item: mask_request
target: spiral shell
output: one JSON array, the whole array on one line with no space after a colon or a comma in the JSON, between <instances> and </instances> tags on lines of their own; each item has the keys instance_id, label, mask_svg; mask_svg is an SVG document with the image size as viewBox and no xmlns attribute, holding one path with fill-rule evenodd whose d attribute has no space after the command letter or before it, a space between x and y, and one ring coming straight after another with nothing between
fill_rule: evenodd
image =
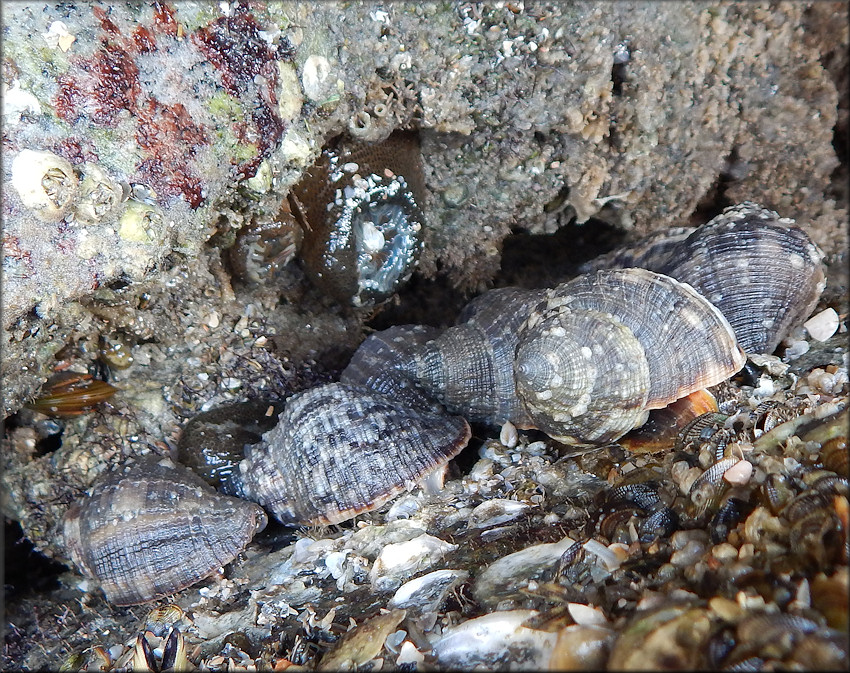
<instances>
[{"instance_id":1,"label":"spiral shell","mask_svg":"<svg viewBox=\"0 0 850 673\"><path fill-rule=\"evenodd\" d=\"M545 301L533 311L522 330L514 367L518 393L535 425L552 437L566 443L608 443L645 422L650 409L659 409L695 391L724 381L743 366L745 359L726 320L718 310L687 285L665 276L637 268L583 275L552 290Z\"/></svg>"},{"instance_id":2,"label":"spiral shell","mask_svg":"<svg viewBox=\"0 0 850 673\"><path fill-rule=\"evenodd\" d=\"M656 235L625 250L618 250L594 261L584 268L642 267L667 275L689 284L719 309L730 323L741 346L747 353L771 353L794 326L801 323L812 312L825 286L822 252L793 221L750 201L729 208L706 224L695 229L675 229Z\"/></svg>"},{"instance_id":3,"label":"spiral shell","mask_svg":"<svg viewBox=\"0 0 850 673\"><path fill-rule=\"evenodd\" d=\"M371 386L363 371L379 371L384 392L391 392L393 381L403 379L405 387L416 386L451 410L473 421L495 424L511 421L516 427L540 429L559 441L574 444L608 443L645 422L649 410L663 407L695 391L724 381L743 366L745 359L723 314L689 286L666 276L641 269L598 271L582 276L549 291L506 288L490 291L470 303L461 315L466 320L428 341L420 334L414 347L394 348L411 329L375 333L362 344L342 378Z\"/></svg>"},{"instance_id":4,"label":"spiral shell","mask_svg":"<svg viewBox=\"0 0 850 673\"><path fill-rule=\"evenodd\" d=\"M263 436L263 442L246 448L246 458L239 465L244 495L259 503L285 524L333 524L376 508L403 490L408 489L442 469L467 443L472 433L465 419L443 413L412 408L399 401L361 386L339 383L331 383L304 391L289 399L276 427Z\"/></svg>"},{"instance_id":5,"label":"spiral shell","mask_svg":"<svg viewBox=\"0 0 850 673\"><path fill-rule=\"evenodd\" d=\"M462 415L470 421L496 425L510 419L517 427L529 428L530 421L516 396L512 366L517 345L517 333L532 307L544 295L543 291L532 291L515 288L500 288L486 293L471 301L460 315L463 323L441 332L436 329L410 325L393 327L370 336L362 344L341 376L341 380L366 386L394 396L407 398L413 395L438 401L451 411Z\"/></svg>"},{"instance_id":6,"label":"spiral shell","mask_svg":"<svg viewBox=\"0 0 850 673\"><path fill-rule=\"evenodd\" d=\"M297 211L300 207L305 232L300 257L312 281L339 301L357 306L378 302L390 296L410 277L422 248L424 182L416 135L399 131L382 143L372 144L341 141L323 151L318 161L291 192Z\"/></svg>"},{"instance_id":7,"label":"spiral shell","mask_svg":"<svg viewBox=\"0 0 850 673\"><path fill-rule=\"evenodd\" d=\"M94 485L90 496L72 506L66 514L63 523L64 542L71 558L83 573L99 580L108 600L115 605L130 605L148 602L183 589L208 576L234 559L268 522L263 510L249 502L219 494L187 469L176 466L167 459L146 459L134 465L111 472Z\"/></svg>"}]
</instances>

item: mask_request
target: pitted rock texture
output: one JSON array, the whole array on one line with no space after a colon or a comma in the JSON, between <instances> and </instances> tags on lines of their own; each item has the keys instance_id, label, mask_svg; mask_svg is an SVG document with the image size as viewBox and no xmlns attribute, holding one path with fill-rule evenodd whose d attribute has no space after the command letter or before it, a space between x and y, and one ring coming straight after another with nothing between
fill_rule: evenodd
<instances>
[{"instance_id":1,"label":"pitted rock texture","mask_svg":"<svg viewBox=\"0 0 850 673\"><path fill-rule=\"evenodd\" d=\"M70 217L48 224L35 218L12 186L11 161L4 162L4 398L8 414L39 389L62 346L104 326L79 304L97 289L119 282L163 283L163 262L176 253L192 259L216 231L232 232L259 213L274 211L328 138L341 132L376 141L400 126L420 128L428 189L426 245L419 272L426 277L445 276L456 288L479 290L496 276L503 238L512 230L551 232L572 219L602 218L641 233L686 222L698 205L718 199L725 204L753 197L801 223L828 254L845 249L844 206L829 180L838 163L832 143L839 108L836 81L846 96L838 65L847 46L846 7L842 3L758 5L636 3L614 5L603 2L569 6L541 3L496 6L389 3L385 5L286 4L218 5L11 4L6 14L4 85L4 155L12 160L24 149L50 151L70 161L83 177L101 172L129 188L129 200L94 224Z\"/></svg>"}]
</instances>

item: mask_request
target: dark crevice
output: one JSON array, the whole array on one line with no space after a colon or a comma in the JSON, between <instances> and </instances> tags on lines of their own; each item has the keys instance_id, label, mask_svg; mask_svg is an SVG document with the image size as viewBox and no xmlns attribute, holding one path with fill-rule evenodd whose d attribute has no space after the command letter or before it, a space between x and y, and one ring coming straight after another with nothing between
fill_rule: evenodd
<instances>
[{"instance_id":1,"label":"dark crevice","mask_svg":"<svg viewBox=\"0 0 850 673\"><path fill-rule=\"evenodd\" d=\"M707 222L718 215L727 207L734 205L733 201L727 197L726 193L731 185L745 175L747 168L746 164L741 161L737 148L733 148L726 159L724 166L717 178L700 201L691 217L689 224L694 227Z\"/></svg>"},{"instance_id":2,"label":"dark crevice","mask_svg":"<svg viewBox=\"0 0 850 673\"><path fill-rule=\"evenodd\" d=\"M19 598L26 594L49 591L59 588L58 575L68 570L66 566L51 559L35 550L31 542L24 537L20 524L15 521L6 521L4 543L4 568L5 572L4 595L6 601L15 598Z\"/></svg>"},{"instance_id":3,"label":"dark crevice","mask_svg":"<svg viewBox=\"0 0 850 673\"><path fill-rule=\"evenodd\" d=\"M528 288L551 287L576 275L581 264L620 245L624 241L625 232L606 222L593 218L582 224L573 222L562 227L553 234L531 234L519 231L509 236L504 240L502 256L502 269L496 280L496 286L515 285Z\"/></svg>"},{"instance_id":4,"label":"dark crevice","mask_svg":"<svg viewBox=\"0 0 850 673\"><path fill-rule=\"evenodd\" d=\"M382 330L398 324L419 324L440 327L446 327L452 324L460 310L470 298L452 286L443 274L432 280L425 279L418 274L414 274L410 281L398 292L397 296L381 308L366 324L369 329Z\"/></svg>"}]
</instances>

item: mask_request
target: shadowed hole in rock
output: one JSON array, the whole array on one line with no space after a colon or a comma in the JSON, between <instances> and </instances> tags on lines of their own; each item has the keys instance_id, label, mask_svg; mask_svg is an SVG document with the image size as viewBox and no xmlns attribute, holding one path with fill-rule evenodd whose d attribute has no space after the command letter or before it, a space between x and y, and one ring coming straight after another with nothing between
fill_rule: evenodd
<instances>
[{"instance_id":1,"label":"shadowed hole in rock","mask_svg":"<svg viewBox=\"0 0 850 673\"><path fill-rule=\"evenodd\" d=\"M66 566L50 559L34 549L32 543L25 538L18 522L6 520L4 534L4 595L5 601L21 597L28 593L34 593L54 590L59 587L58 576L69 569Z\"/></svg>"}]
</instances>

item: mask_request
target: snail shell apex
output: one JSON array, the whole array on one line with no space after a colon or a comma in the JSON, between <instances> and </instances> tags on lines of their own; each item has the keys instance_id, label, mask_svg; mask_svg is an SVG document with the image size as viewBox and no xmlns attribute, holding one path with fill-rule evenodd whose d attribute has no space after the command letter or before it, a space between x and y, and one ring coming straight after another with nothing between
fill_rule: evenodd
<instances>
[{"instance_id":1,"label":"snail shell apex","mask_svg":"<svg viewBox=\"0 0 850 673\"><path fill-rule=\"evenodd\" d=\"M687 284L643 269L622 269L585 274L555 288L531 312L521 330L514 368L518 393L535 426L553 438L566 443L606 443L645 423L649 410L662 408L697 390L721 383L743 367L746 359L731 328L721 312Z\"/></svg>"},{"instance_id":2,"label":"snail shell apex","mask_svg":"<svg viewBox=\"0 0 850 673\"><path fill-rule=\"evenodd\" d=\"M266 526L267 519L264 511L253 503L219 494L186 468L176 466L167 459L145 459L134 465L110 472L94 484L90 496L75 504L66 513L63 523L64 542L72 560L84 573L99 580L108 600L115 605L132 605L148 602L179 591L212 574L220 567L229 563L242 551L255 534Z\"/></svg>"},{"instance_id":3,"label":"snail shell apex","mask_svg":"<svg viewBox=\"0 0 850 673\"><path fill-rule=\"evenodd\" d=\"M392 398L358 385L331 383L307 390L289 399L276 427L264 435L261 443L248 447L240 467L245 495L263 506L285 524L334 524L378 507L405 489L409 489L446 465L469 441L471 433L468 423L460 417L410 407Z\"/></svg>"}]
</instances>

